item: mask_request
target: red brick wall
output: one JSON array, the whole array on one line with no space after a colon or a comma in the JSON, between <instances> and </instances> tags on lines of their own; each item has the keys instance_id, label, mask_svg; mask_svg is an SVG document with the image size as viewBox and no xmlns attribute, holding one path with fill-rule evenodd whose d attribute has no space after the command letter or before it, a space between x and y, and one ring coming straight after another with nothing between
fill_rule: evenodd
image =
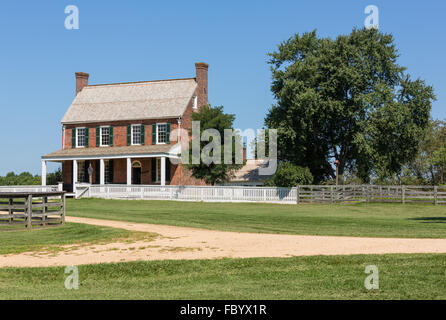
<instances>
[{"instance_id":1,"label":"red brick wall","mask_svg":"<svg viewBox=\"0 0 446 320\"><path fill-rule=\"evenodd\" d=\"M66 184L72 184L72 178L71 180L72 170L72 161L63 161L62 164L62 169L63 183Z\"/></svg>"},{"instance_id":2,"label":"red brick wall","mask_svg":"<svg viewBox=\"0 0 446 320\"><path fill-rule=\"evenodd\" d=\"M89 147L96 147L96 128L102 126L113 126L113 146L119 147L122 146L127 146L127 125L138 124L145 124L145 145L152 145L152 124L161 123L170 123L171 127L171 132L177 128L178 124L177 119L156 119L154 120L124 121L102 122L82 125L66 125L65 134L65 146L62 148L72 148L72 129L78 127L84 127L88 128L89 132ZM175 140L176 140L176 135L174 135ZM177 143L174 141L172 144Z\"/></svg>"}]
</instances>

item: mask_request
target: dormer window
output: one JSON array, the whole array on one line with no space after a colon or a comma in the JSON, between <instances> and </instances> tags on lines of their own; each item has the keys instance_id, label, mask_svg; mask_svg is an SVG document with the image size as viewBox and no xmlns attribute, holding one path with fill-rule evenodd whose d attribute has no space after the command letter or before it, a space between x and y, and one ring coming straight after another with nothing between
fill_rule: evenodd
<instances>
[{"instance_id":1,"label":"dormer window","mask_svg":"<svg viewBox=\"0 0 446 320\"><path fill-rule=\"evenodd\" d=\"M193 109L197 109L198 107L198 101L197 96L194 96L193 99Z\"/></svg>"},{"instance_id":2,"label":"dormer window","mask_svg":"<svg viewBox=\"0 0 446 320\"><path fill-rule=\"evenodd\" d=\"M87 128L77 128L76 131L76 147L78 148L85 147L87 144L86 139L87 141Z\"/></svg>"}]
</instances>

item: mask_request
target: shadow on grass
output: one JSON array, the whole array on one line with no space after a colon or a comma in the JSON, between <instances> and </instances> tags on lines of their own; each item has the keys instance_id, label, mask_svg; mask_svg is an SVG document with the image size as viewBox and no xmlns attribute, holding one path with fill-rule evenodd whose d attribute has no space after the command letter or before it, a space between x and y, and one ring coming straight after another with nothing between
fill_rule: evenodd
<instances>
[{"instance_id":1,"label":"shadow on grass","mask_svg":"<svg viewBox=\"0 0 446 320\"><path fill-rule=\"evenodd\" d=\"M446 217L421 217L417 218L410 218L407 220L412 220L419 221L422 223L446 223Z\"/></svg>"}]
</instances>

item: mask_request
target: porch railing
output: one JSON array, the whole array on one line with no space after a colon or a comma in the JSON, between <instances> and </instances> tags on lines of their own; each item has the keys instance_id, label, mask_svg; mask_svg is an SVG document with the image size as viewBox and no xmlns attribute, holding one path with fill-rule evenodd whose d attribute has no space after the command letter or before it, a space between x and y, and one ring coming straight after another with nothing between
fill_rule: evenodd
<instances>
[{"instance_id":1,"label":"porch railing","mask_svg":"<svg viewBox=\"0 0 446 320\"><path fill-rule=\"evenodd\" d=\"M91 185L86 193L82 197L87 197L113 199L139 199L162 200L202 201L206 201L223 202L227 201L232 202L266 202L295 203L296 199L296 188L278 188L268 187L262 188L258 187L208 186L171 186L135 185L128 186L126 185Z\"/></svg>"},{"instance_id":2,"label":"porch railing","mask_svg":"<svg viewBox=\"0 0 446 320\"><path fill-rule=\"evenodd\" d=\"M395 186L361 185L330 186L326 185L304 185L291 188L263 187L231 186L166 186L144 185L83 185L76 186L76 197L80 198L129 199L166 200L230 202L254 202L277 203L338 203L361 202L394 202L407 203L412 202L423 203L446 204L446 186Z\"/></svg>"}]
</instances>

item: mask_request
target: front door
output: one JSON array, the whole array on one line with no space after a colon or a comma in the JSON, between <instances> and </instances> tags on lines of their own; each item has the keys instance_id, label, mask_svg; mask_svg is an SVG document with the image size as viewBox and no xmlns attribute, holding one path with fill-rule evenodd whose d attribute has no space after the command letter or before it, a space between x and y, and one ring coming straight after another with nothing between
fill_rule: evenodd
<instances>
[{"instance_id":1,"label":"front door","mask_svg":"<svg viewBox=\"0 0 446 320\"><path fill-rule=\"evenodd\" d=\"M141 184L141 168L135 167L133 168L132 169L132 184L137 185Z\"/></svg>"}]
</instances>

